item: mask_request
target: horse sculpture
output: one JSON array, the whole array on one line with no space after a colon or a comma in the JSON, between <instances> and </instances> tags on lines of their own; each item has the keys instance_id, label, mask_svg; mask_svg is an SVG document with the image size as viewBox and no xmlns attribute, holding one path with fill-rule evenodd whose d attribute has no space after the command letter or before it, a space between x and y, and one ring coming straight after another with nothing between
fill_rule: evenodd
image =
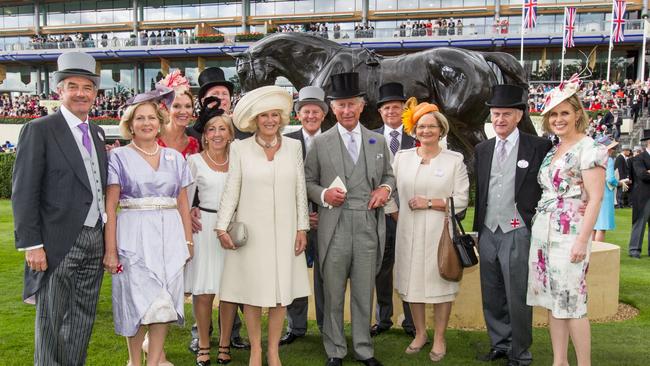
<instances>
[{"instance_id":1,"label":"horse sculpture","mask_svg":"<svg viewBox=\"0 0 650 366\"><path fill-rule=\"evenodd\" d=\"M450 148L463 153L468 161L472 159L474 145L485 139L484 125L490 109L484 103L489 99L492 87L502 81L508 84L519 85L527 89L523 68L512 55L499 52L480 52L456 48L436 48L394 57L385 57L363 48L352 48L315 36L297 33L277 33L266 37L252 45L246 52L235 54L238 75L244 92L261 86L274 84L277 77L284 76L298 89L307 86L319 86L327 92L329 88L329 75L354 71L359 73L360 86L366 93L367 105L361 117L362 123L369 128L377 128L382 124L376 105L379 86L388 82L402 82L407 97L414 96L420 101L435 103L449 120L450 126L448 144ZM524 131L534 133L534 128L527 115L519 127Z\"/></svg>"}]
</instances>

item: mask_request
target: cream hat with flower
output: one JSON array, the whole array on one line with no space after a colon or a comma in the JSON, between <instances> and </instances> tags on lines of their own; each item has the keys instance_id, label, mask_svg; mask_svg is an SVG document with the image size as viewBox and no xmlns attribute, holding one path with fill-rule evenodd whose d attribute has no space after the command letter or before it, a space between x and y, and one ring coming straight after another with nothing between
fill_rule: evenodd
<instances>
[{"instance_id":1,"label":"cream hat with flower","mask_svg":"<svg viewBox=\"0 0 650 366\"><path fill-rule=\"evenodd\" d=\"M293 103L292 96L283 88L276 86L264 86L253 90L243 96L236 105L233 112L233 123L240 131L247 132L255 132L257 129L256 118L259 114L273 110L281 110L281 127L288 125Z\"/></svg>"},{"instance_id":2,"label":"cream hat with flower","mask_svg":"<svg viewBox=\"0 0 650 366\"><path fill-rule=\"evenodd\" d=\"M569 79L561 82L559 86L556 87L547 93L544 105L544 108L540 115L543 115L558 105L578 92L582 83L577 74L575 74Z\"/></svg>"}]
</instances>

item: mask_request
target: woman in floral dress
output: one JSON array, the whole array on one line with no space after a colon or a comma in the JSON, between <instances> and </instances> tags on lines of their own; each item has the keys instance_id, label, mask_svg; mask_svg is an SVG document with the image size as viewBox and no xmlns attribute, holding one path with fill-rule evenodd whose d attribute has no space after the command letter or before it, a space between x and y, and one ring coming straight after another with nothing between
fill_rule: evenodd
<instances>
[{"instance_id":1,"label":"woman in floral dress","mask_svg":"<svg viewBox=\"0 0 650 366\"><path fill-rule=\"evenodd\" d=\"M590 325L586 316L587 304L586 274L588 270L592 231L599 212L604 189L606 160L607 156L606 148L585 135L588 121L581 102L575 93L579 88L579 79L575 76L568 82L564 82L550 92L543 113L543 126L545 130L558 136L561 142L549 151L540 168L538 179L543 191L533 223L529 261L527 304L533 306L541 306L549 310L549 327L554 357L553 365L568 365L567 352L570 335L577 355L578 365L590 365Z\"/></svg>"}]
</instances>

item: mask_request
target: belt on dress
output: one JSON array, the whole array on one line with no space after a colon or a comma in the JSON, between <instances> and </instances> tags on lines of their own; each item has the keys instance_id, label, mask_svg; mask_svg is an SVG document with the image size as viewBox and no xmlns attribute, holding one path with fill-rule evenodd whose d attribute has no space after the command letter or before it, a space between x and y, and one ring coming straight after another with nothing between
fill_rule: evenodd
<instances>
[{"instance_id":1,"label":"belt on dress","mask_svg":"<svg viewBox=\"0 0 650 366\"><path fill-rule=\"evenodd\" d=\"M202 211L208 212L211 213L217 213L217 210L205 208L200 206L197 207Z\"/></svg>"},{"instance_id":2,"label":"belt on dress","mask_svg":"<svg viewBox=\"0 0 650 366\"><path fill-rule=\"evenodd\" d=\"M120 199L119 205L121 209L130 210L155 210L176 209L177 207L176 199L171 197L146 197L142 198Z\"/></svg>"}]
</instances>

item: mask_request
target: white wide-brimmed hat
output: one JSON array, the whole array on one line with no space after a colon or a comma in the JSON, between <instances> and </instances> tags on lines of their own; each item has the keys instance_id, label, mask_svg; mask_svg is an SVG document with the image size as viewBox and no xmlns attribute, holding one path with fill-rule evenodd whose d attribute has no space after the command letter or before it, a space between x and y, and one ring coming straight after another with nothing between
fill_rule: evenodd
<instances>
[{"instance_id":1,"label":"white wide-brimmed hat","mask_svg":"<svg viewBox=\"0 0 650 366\"><path fill-rule=\"evenodd\" d=\"M547 93L545 101L543 110L540 115L543 115L558 105L578 92L582 83L578 76L578 74L574 74L569 80L562 81L559 86L555 87L551 91Z\"/></svg>"},{"instance_id":2,"label":"white wide-brimmed hat","mask_svg":"<svg viewBox=\"0 0 650 366\"><path fill-rule=\"evenodd\" d=\"M281 122L281 127L288 125L293 103L291 95L283 88L276 86L265 86L253 90L243 96L236 105L233 112L233 123L240 131L247 132L253 132L257 131L256 116L262 113L273 110L280 110L282 119Z\"/></svg>"},{"instance_id":3,"label":"white wide-brimmed hat","mask_svg":"<svg viewBox=\"0 0 650 366\"><path fill-rule=\"evenodd\" d=\"M60 55L57 60L58 70L54 73L53 77L55 85L68 77L77 76L86 78L90 80L98 87L100 86L100 76L96 74L96 60L90 55L83 52L74 51L72 52L67 52Z\"/></svg>"}]
</instances>

